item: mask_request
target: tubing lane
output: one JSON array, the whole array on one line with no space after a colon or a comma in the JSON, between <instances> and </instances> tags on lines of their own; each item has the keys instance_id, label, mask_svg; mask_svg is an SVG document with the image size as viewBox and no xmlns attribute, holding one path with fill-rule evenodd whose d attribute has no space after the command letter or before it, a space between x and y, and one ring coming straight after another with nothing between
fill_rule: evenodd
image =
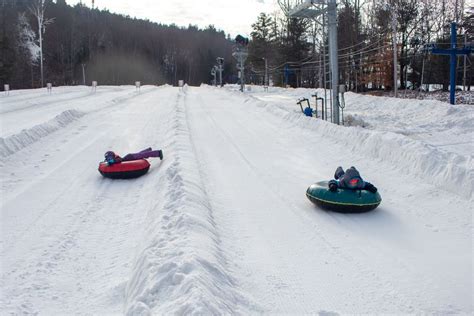
<instances>
[{"instance_id":1,"label":"tubing lane","mask_svg":"<svg viewBox=\"0 0 474 316\"><path fill-rule=\"evenodd\" d=\"M146 231L141 250L135 261L130 279L127 284L125 311L128 316L145 313L158 314L177 314L198 312L206 314L233 314L238 313L247 314L259 310L239 290L229 270L226 250L221 247L222 233L216 224L214 206L208 194L205 181L201 172L199 148L195 146L188 123L187 107L191 104L186 91L181 91L174 105L175 113L168 121L166 137L164 166L161 170L163 177L155 194L157 203L150 209L146 227Z\"/></svg>"}]
</instances>

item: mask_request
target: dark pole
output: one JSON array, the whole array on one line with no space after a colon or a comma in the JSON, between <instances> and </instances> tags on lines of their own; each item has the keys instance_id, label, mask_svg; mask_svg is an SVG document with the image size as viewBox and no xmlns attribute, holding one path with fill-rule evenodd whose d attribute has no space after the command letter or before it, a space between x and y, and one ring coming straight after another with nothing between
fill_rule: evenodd
<instances>
[{"instance_id":1,"label":"dark pole","mask_svg":"<svg viewBox=\"0 0 474 316\"><path fill-rule=\"evenodd\" d=\"M452 21L451 26L451 48L452 50L450 56L450 103L454 105L455 103L456 78L456 63L457 59L456 52L456 23Z\"/></svg>"}]
</instances>

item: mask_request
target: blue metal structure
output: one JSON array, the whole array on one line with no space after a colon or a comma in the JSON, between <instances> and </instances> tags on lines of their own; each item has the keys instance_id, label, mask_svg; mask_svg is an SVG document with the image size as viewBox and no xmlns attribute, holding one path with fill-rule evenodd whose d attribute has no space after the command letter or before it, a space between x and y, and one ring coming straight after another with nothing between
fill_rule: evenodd
<instances>
[{"instance_id":1,"label":"blue metal structure","mask_svg":"<svg viewBox=\"0 0 474 316\"><path fill-rule=\"evenodd\" d=\"M455 103L456 76L456 67L457 55L469 55L472 51L472 47L464 47L460 49L456 47L456 23L452 21L451 26L451 48L449 49L430 48L431 53L437 55L450 55L450 103L454 105Z\"/></svg>"}]
</instances>

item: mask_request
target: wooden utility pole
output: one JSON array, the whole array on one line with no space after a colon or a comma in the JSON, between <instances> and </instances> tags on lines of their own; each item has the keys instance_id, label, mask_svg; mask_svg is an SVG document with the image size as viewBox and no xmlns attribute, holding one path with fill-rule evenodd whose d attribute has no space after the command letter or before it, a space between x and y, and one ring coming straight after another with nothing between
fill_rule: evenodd
<instances>
[{"instance_id":1,"label":"wooden utility pole","mask_svg":"<svg viewBox=\"0 0 474 316\"><path fill-rule=\"evenodd\" d=\"M393 44L393 78L394 96L398 98L398 84L397 63L397 17L396 10L393 6L392 9L392 18Z\"/></svg>"}]
</instances>

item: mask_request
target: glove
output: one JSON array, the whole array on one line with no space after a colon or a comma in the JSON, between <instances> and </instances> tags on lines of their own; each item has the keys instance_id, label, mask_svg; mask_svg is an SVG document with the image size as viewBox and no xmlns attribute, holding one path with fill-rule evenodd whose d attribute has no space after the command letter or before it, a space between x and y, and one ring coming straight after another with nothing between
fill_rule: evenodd
<instances>
[{"instance_id":1,"label":"glove","mask_svg":"<svg viewBox=\"0 0 474 316\"><path fill-rule=\"evenodd\" d=\"M372 193L376 193L377 192L377 188L375 186L370 183L366 183L365 189Z\"/></svg>"},{"instance_id":2,"label":"glove","mask_svg":"<svg viewBox=\"0 0 474 316\"><path fill-rule=\"evenodd\" d=\"M334 178L337 180L343 176L344 175L344 171L340 165L336 170L335 173Z\"/></svg>"},{"instance_id":3,"label":"glove","mask_svg":"<svg viewBox=\"0 0 474 316\"><path fill-rule=\"evenodd\" d=\"M337 191L338 187L338 185L336 181L334 180L332 180L328 182L329 189L332 193L333 192Z\"/></svg>"}]
</instances>

